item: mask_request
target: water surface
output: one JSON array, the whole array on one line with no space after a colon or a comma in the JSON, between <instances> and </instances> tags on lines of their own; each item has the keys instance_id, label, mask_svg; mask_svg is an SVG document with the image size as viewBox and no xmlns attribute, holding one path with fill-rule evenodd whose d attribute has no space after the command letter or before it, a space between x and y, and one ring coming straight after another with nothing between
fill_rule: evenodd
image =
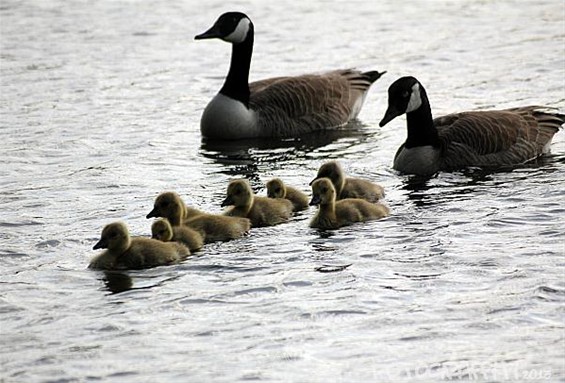
<instances>
[{"instance_id":1,"label":"water surface","mask_svg":"<svg viewBox=\"0 0 565 383\"><path fill-rule=\"evenodd\" d=\"M0 170L0 282L0 381L13 382L155 381L378 382L459 380L474 381L565 381L564 262L565 132L556 135L550 156L532 165L509 171L491 173L475 170L441 174L425 182L400 175L390 169L393 155L406 136L403 117L381 129L377 126L386 109L386 87L399 76L414 75L426 86L435 116L456 111L544 104L565 110L565 9L562 1L434 1L393 1L336 3L319 0L266 2L124 1L4 1L0 7L0 119L2 166ZM338 158L348 173L377 181L386 188L391 218L324 233L307 227L313 208L281 226L253 230L248 238L209 246L182 264L134 272L104 273L85 269L103 225L123 219L135 235L149 235L151 221L144 218L158 193L174 189L195 207L218 213L228 180L246 176L259 194L266 180L276 176L305 191L321 162ZM257 32L251 79L348 67L389 71L372 89L358 121L345 130L282 141L223 143L201 142L198 120L207 102L220 87L228 67L230 47L219 41L193 41L193 36L207 29L222 11L239 9L252 16Z\"/></svg>"}]
</instances>

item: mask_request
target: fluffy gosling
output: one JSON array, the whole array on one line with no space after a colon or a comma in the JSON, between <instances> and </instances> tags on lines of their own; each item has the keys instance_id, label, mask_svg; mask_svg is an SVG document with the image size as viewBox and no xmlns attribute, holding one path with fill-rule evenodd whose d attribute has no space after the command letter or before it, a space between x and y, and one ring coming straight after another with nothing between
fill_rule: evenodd
<instances>
[{"instance_id":1,"label":"fluffy gosling","mask_svg":"<svg viewBox=\"0 0 565 383\"><path fill-rule=\"evenodd\" d=\"M186 246L175 242L167 243L148 238L137 237L131 238L127 226L122 222L115 222L105 226L102 232L100 240L94 245L93 250L100 249L107 249L92 260L88 267L92 269L110 270L113 269L139 269L165 265L177 262L190 255L190 251Z\"/></svg>"},{"instance_id":2,"label":"fluffy gosling","mask_svg":"<svg viewBox=\"0 0 565 383\"><path fill-rule=\"evenodd\" d=\"M276 198L271 198L255 196L247 180L241 179L230 181L227 190L227 196L220 206L234 206L224 213L229 216L246 217L250 219L253 227L270 226L282 223L288 221L292 214L293 208L293 203L286 199Z\"/></svg>"},{"instance_id":3,"label":"fluffy gosling","mask_svg":"<svg viewBox=\"0 0 565 383\"><path fill-rule=\"evenodd\" d=\"M318 211L314 218L311 220L310 227L322 229L335 229L358 222L361 222L383 218L389 215L389 209L384 205L377 203L371 203L365 200L350 198L336 201L336 191L330 179L326 178L321 178L312 183L313 196L310 205L319 205Z\"/></svg>"}]
</instances>

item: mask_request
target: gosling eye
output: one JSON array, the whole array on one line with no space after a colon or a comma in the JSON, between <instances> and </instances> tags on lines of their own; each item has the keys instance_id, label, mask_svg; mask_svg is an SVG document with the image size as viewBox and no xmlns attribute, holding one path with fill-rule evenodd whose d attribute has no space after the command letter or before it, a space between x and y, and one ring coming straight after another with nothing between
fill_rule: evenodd
<instances>
[{"instance_id":1,"label":"gosling eye","mask_svg":"<svg viewBox=\"0 0 565 383\"><path fill-rule=\"evenodd\" d=\"M325 187L324 187L321 189L322 193L325 193L329 190Z\"/></svg>"},{"instance_id":2,"label":"gosling eye","mask_svg":"<svg viewBox=\"0 0 565 383\"><path fill-rule=\"evenodd\" d=\"M276 188L275 191L276 193L280 193L281 192L281 188Z\"/></svg>"}]
</instances>

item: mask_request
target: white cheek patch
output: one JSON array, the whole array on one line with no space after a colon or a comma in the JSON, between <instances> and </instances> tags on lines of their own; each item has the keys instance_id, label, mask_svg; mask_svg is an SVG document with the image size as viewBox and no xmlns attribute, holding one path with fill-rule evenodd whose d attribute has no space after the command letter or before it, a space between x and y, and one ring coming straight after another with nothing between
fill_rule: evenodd
<instances>
[{"instance_id":1,"label":"white cheek patch","mask_svg":"<svg viewBox=\"0 0 565 383\"><path fill-rule=\"evenodd\" d=\"M249 31L250 25L250 21L248 18L244 18L239 21L237 26L233 32L226 36L223 40L227 42L236 43L236 44L241 43L246 39Z\"/></svg>"},{"instance_id":2,"label":"white cheek patch","mask_svg":"<svg viewBox=\"0 0 565 383\"><path fill-rule=\"evenodd\" d=\"M418 109L422 104L422 102L420 94L420 87L418 83L415 83L412 88L410 100L407 107L406 112L407 113L411 112Z\"/></svg>"}]
</instances>

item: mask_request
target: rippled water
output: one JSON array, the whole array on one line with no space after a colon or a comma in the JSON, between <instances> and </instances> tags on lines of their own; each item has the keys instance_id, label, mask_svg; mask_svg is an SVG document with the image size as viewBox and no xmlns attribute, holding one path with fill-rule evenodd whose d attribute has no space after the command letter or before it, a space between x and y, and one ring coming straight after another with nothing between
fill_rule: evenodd
<instances>
[{"instance_id":1,"label":"rippled water","mask_svg":"<svg viewBox=\"0 0 565 383\"><path fill-rule=\"evenodd\" d=\"M462 1L270 2L166 1L3 1L0 5L1 140L0 239L0 382L137 381L141 382L326 381L565 381L565 315L564 226L565 132L555 135L552 155L535 164L512 171L487 173L476 170L439 175L427 181L414 180L391 171L392 156L407 134L402 117L383 129L377 127L386 107L386 89L399 75L416 75L427 88L435 115L461 110L541 104L565 108L565 4L560 1ZM279 226L254 230L248 238L210 246L180 265L110 275L85 269L103 225L118 219L126 220L133 234L148 235L151 221L144 219L159 191L176 190L198 208L218 212L228 180L246 176L261 194L263 183L275 175L305 190L321 162L338 158L349 173L378 181L386 188L391 218L327 233L307 228L312 209ZM389 72L375 84L357 123L342 131L279 142L202 143L198 126L202 110L221 85L228 66L230 47L218 41L194 42L192 36L207 29L221 12L231 9L246 11L254 20L257 32L251 79L352 66Z\"/></svg>"}]
</instances>

